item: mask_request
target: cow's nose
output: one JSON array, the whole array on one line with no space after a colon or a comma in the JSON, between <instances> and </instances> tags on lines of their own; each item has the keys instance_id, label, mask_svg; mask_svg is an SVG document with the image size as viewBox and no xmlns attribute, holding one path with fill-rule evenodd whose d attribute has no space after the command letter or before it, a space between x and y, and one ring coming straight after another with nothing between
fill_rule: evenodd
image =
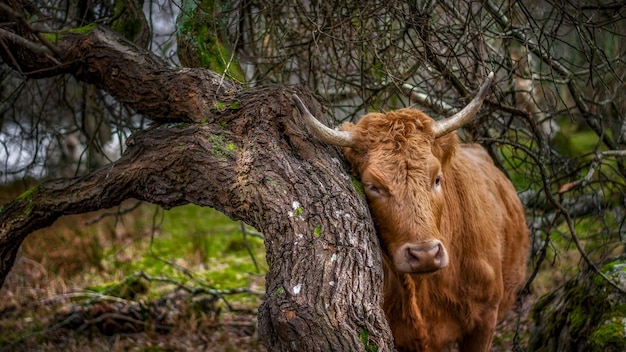
<instances>
[{"instance_id":1,"label":"cow's nose","mask_svg":"<svg viewBox=\"0 0 626 352\"><path fill-rule=\"evenodd\" d=\"M427 242L406 244L402 246L398 250L395 262L397 270L409 273L421 273L432 272L446 267L449 261L447 252L442 243L438 240L432 240Z\"/></svg>"}]
</instances>

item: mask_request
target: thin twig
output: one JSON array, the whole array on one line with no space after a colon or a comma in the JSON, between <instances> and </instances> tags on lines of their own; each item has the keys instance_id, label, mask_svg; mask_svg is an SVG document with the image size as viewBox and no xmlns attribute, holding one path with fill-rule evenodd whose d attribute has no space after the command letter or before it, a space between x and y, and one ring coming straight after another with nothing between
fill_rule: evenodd
<instances>
[{"instance_id":1,"label":"thin twig","mask_svg":"<svg viewBox=\"0 0 626 352\"><path fill-rule=\"evenodd\" d=\"M36 54L42 55L51 53L48 47L34 43L27 39L14 33L1 28L0 29L0 37L10 40L21 46L25 47L31 51Z\"/></svg>"},{"instance_id":2,"label":"thin twig","mask_svg":"<svg viewBox=\"0 0 626 352\"><path fill-rule=\"evenodd\" d=\"M123 314L118 313L114 312L110 312L108 313L104 313L93 319L85 320L81 326L78 330L80 330L89 325L93 325L107 319L112 319L121 320L136 324L143 325L148 324L144 321L132 318ZM156 328L163 329L169 329L172 327L163 325L156 324L154 325L150 325Z\"/></svg>"},{"instance_id":3,"label":"thin twig","mask_svg":"<svg viewBox=\"0 0 626 352\"><path fill-rule=\"evenodd\" d=\"M240 226L243 237L243 240L248 253L253 262L254 265L257 273L259 273L260 269L258 264L256 258L253 253L249 242L247 238L247 233L245 223L242 221L240 221Z\"/></svg>"},{"instance_id":4,"label":"thin twig","mask_svg":"<svg viewBox=\"0 0 626 352\"><path fill-rule=\"evenodd\" d=\"M13 351L12 347L21 342L30 338L37 337L51 332L61 328L64 326L69 324L76 316L74 313L67 318L60 322L48 328L39 331L31 332L33 333L23 335L9 342L4 347L0 348L0 352L9 351Z\"/></svg>"},{"instance_id":5,"label":"thin twig","mask_svg":"<svg viewBox=\"0 0 626 352\"><path fill-rule=\"evenodd\" d=\"M595 173L599 168L601 164L603 158L609 156L622 157L626 156L626 150L610 150L606 151L603 151L596 155L596 156L592 162L586 175L582 178L578 180L571 182L567 183L560 187L557 193L562 194L569 191L583 187L590 183Z\"/></svg>"},{"instance_id":6,"label":"thin twig","mask_svg":"<svg viewBox=\"0 0 626 352\"><path fill-rule=\"evenodd\" d=\"M57 46L51 43L46 37L42 35L41 31L36 29L26 20L22 14L16 12L7 5L0 2L0 10L12 17L26 28L30 32L34 34L44 46L48 48L54 55L59 56L62 54L62 50ZM48 57L56 63L56 64L61 65L54 57Z\"/></svg>"},{"instance_id":7,"label":"thin twig","mask_svg":"<svg viewBox=\"0 0 626 352\"><path fill-rule=\"evenodd\" d=\"M118 216L126 214L134 210L139 207L142 203L141 201L137 201L132 205L128 207L120 209L120 210L109 212L104 212L102 213L98 216L92 219L85 222L85 225L91 225L98 222L104 218L106 217L113 216Z\"/></svg>"},{"instance_id":8,"label":"thin twig","mask_svg":"<svg viewBox=\"0 0 626 352\"><path fill-rule=\"evenodd\" d=\"M407 83L402 84L402 88L406 90L409 97L415 101L422 106L432 109L438 112L443 114L450 115L456 113L458 109L448 104L442 100L436 99L431 95L430 95L417 91L417 88Z\"/></svg>"}]
</instances>

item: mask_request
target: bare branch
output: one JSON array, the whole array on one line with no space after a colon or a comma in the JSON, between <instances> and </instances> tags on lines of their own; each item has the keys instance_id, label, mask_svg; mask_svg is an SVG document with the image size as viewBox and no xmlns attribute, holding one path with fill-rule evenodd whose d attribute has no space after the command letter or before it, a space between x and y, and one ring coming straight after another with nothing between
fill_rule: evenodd
<instances>
[{"instance_id":1,"label":"bare branch","mask_svg":"<svg viewBox=\"0 0 626 352\"><path fill-rule=\"evenodd\" d=\"M130 212L138 208L142 203L138 201L132 205L128 207L123 208L116 211L108 212L104 212L100 214L96 217L92 219L85 222L85 225L91 225L98 222L103 219L110 216L120 216Z\"/></svg>"},{"instance_id":2,"label":"bare branch","mask_svg":"<svg viewBox=\"0 0 626 352\"><path fill-rule=\"evenodd\" d=\"M48 47L34 43L14 33L8 31L0 27L0 37L10 40L21 46L25 47L29 50L37 54L43 55L52 53Z\"/></svg>"},{"instance_id":3,"label":"bare branch","mask_svg":"<svg viewBox=\"0 0 626 352\"><path fill-rule=\"evenodd\" d=\"M0 10L16 20L20 24L24 26L28 31L34 34L45 47L49 49L49 51L53 53L57 56L60 56L62 52L60 48L53 44L46 38L27 21L25 19L22 15L14 11L7 5L3 3L0 3Z\"/></svg>"},{"instance_id":4,"label":"bare branch","mask_svg":"<svg viewBox=\"0 0 626 352\"><path fill-rule=\"evenodd\" d=\"M626 156L626 150L609 150L607 151L603 151L596 155L596 156L591 164L587 173L583 178L572 182L569 182L561 186L558 191L559 194L565 193L585 186L591 181L595 173L599 168L604 157L612 156L617 157L622 157Z\"/></svg>"},{"instance_id":5,"label":"bare branch","mask_svg":"<svg viewBox=\"0 0 626 352\"><path fill-rule=\"evenodd\" d=\"M418 91L417 88L407 83L403 83L401 87L408 91L408 95L419 104L423 106L434 110L442 114L449 115L456 113L459 110L453 106L452 106L441 100L435 98L431 95L423 93Z\"/></svg>"}]
</instances>

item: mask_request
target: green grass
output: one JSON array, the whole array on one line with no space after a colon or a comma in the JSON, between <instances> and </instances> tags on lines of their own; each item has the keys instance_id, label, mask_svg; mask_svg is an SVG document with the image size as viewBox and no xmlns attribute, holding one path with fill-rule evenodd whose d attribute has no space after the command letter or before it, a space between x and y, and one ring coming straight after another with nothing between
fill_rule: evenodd
<instances>
[{"instance_id":1,"label":"green grass","mask_svg":"<svg viewBox=\"0 0 626 352\"><path fill-rule=\"evenodd\" d=\"M505 169L506 168L508 175L515 186L519 190L539 187L537 183L533 181L535 173L537 172L534 165L530 161L524 150L511 145L503 145L498 149L501 155ZM530 149L533 146L525 146Z\"/></svg>"},{"instance_id":2,"label":"green grass","mask_svg":"<svg viewBox=\"0 0 626 352\"><path fill-rule=\"evenodd\" d=\"M105 267L115 270L124 275L128 275L138 272L143 272L150 276L164 276L186 283L190 278L189 272L196 279L202 280L212 287L218 289L229 289L247 287L258 281L267 270L263 243L261 239L250 236L244 237L241 228L241 224L212 209L193 205L189 205L165 211L158 231L151 234L149 239L135 242L129 246L112 248L104 255ZM247 232L254 230L246 226ZM255 260L259 265L255 267Z\"/></svg>"},{"instance_id":3,"label":"green grass","mask_svg":"<svg viewBox=\"0 0 626 352\"><path fill-rule=\"evenodd\" d=\"M53 226L30 235L24 242L21 253L24 259L17 261L11 276L3 287L5 299L0 306L5 315L0 317L0 346L10 344L18 350L28 350L35 346L50 346L41 350L79 350L84 351L103 350L100 345L107 344L108 335L83 335L84 331L66 327L61 330L52 329L72 307L80 307L86 311L97 311L98 307L116 302L133 303L148 307L151 302L164 302L172 297L178 297L167 308L172 315L170 338L155 334L149 324L141 337L126 339L120 334L123 346L148 346L154 341L163 339L175 346L179 336L183 342L205 334L216 337L214 345L251 346L258 345L258 341L231 340L227 329L222 330L222 324L228 325L230 320L241 319L253 327L255 312L261 302L267 268L263 240L250 232L254 230L246 226L248 236L244 237L241 224L210 208L189 205L166 211L149 204L145 204L120 217L108 216L93 224L91 222L105 211L60 218ZM74 346L73 339L86 339L86 343ZM16 189L10 196L16 198L23 189ZM67 336L64 340L56 339L60 331ZM68 299L59 298L67 294L73 297Z\"/></svg>"}]
</instances>

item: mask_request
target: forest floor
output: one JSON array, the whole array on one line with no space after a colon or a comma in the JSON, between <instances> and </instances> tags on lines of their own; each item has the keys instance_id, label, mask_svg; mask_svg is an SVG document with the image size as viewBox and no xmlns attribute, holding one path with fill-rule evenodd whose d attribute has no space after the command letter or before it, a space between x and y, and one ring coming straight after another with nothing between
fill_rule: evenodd
<instances>
[{"instance_id":1,"label":"forest floor","mask_svg":"<svg viewBox=\"0 0 626 352\"><path fill-rule=\"evenodd\" d=\"M0 352L9 351L266 351L259 338L257 323L258 306L263 300L265 265L263 241L254 230L232 221L214 210L192 206L181 207L166 211L144 204L137 207L131 201L117 209L61 218L51 227L32 234L25 241L15 265L0 292ZM517 306L505 315L498 326L491 351L511 351L515 345L524 346L531 331L530 308L538 295L562 281L562 271L557 278L549 277L538 280L536 292L525 297L523 307ZM0 191L0 205L18 195L18 191Z\"/></svg>"}]
</instances>

